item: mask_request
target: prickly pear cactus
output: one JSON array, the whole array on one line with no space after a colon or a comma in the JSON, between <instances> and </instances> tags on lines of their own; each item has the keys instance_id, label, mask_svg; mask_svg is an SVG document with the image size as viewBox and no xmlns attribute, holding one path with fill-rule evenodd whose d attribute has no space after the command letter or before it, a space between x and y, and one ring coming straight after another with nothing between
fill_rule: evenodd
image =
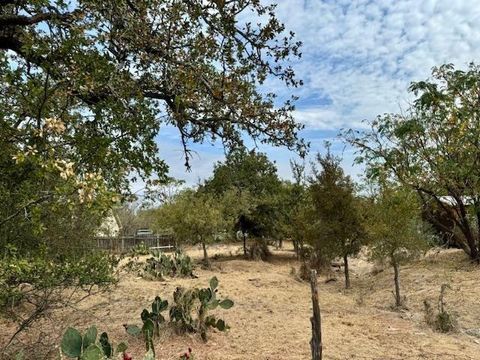
<instances>
[{"instance_id":1,"label":"prickly pear cactus","mask_svg":"<svg viewBox=\"0 0 480 360\"><path fill-rule=\"evenodd\" d=\"M213 310L219 307L223 309L230 309L234 304L232 300L228 299L218 299L217 296L219 280L214 276L209 282L209 287L200 289L191 289L177 288L174 294L174 303L170 309L170 319L177 327L177 329L183 332L196 332L200 333L203 340L207 342L207 331L209 327L215 328L222 332L229 328L222 319L217 319L212 315L208 315L209 310ZM196 319L192 314L196 311Z\"/></svg>"},{"instance_id":2,"label":"prickly pear cactus","mask_svg":"<svg viewBox=\"0 0 480 360\"><path fill-rule=\"evenodd\" d=\"M90 344L92 345L88 346L81 357L81 360L102 360L106 358L101 348L94 344Z\"/></svg>"},{"instance_id":3,"label":"prickly pear cactus","mask_svg":"<svg viewBox=\"0 0 480 360\"><path fill-rule=\"evenodd\" d=\"M97 344L97 328L92 326L85 332L84 336L76 329L69 327L64 334L62 339L61 346L62 353L67 357L82 360L101 360L113 358L116 355L124 353L127 348L126 343L121 343L117 346L116 353L113 349L113 345L109 341L107 333L102 333L99 338Z\"/></svg>"},{"instance_id":4,"label":"prickly pear cactus","mask_svg":"<svg viewBox=\"0 0 480 360\"><path fill-rule=\"evenodd\" d=\"M82 342L83 344L82 336L79 331L71 327L69 327L66 331L62 339L61 346L62 351L67 357L72 358L79 358L82 353Z\"/></svg>"},{"instance_id":5,"label":"prickly pear cactus","mask_svg":"<svg viewBox=\"0 0 480 360\"><path fill-rule=\"evenodd\" d=\"M83 337L83 349L87 349L91 344L95 344L97 336L97 329L95 326L91 326L85 333Z\"/></svg>"},{"instance_id":6,"label":"prickly pear cactus","mask_svg":"<svg viewBox=\"0 0 480 360\"><path fill-rule=\"evenodd\" d=\"M125 325L125 328L128 334L136 336L143 334L144 339L147 351L151 350L154 351L153 338L160 336L160 325L165 322L165 317L160 313L164 311L168 308L168 300L162 300L158 295L152 303L151 306L152 311L149 311L145 308L140 315L143 325L140 329L137 325Z\"/></svg>"}]
</instances>

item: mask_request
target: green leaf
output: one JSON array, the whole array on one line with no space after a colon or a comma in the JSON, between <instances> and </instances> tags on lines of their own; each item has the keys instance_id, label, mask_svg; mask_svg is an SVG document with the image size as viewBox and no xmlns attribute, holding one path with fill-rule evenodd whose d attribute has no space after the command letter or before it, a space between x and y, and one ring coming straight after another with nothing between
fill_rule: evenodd
<instances>
[{"instance_id":1,"label":"green leaf","mask_svg":"<svg viewBox=\"0 0 480 360\"><path fill-rule=\"evenodd\" d=\"M62 352L67 356L71 358L75 358L80 357L82 349L82 337L79 331L71 327L69 327L66 331L62 339L61 346Z\"/></svg>"},{"instance_id":2,"label":"green leaf","mask_svg":"<svg viewBox=\"0 0 480 360\"><path fill-rule=\"evenodd\" d=\"M147 321L150 317L150 314L148 310L146 309L144 309L141 314L141 318L143 322Z\"/></svg>"},{"instance_id":3,"label":"green leaf","mask_svg":"<svg viewBox=\"0 0 480 360\"><path fill-rule=\"evenodd\" d=\"M165 300L160 303L159 312L166 310L168 306L168 302L169 301Z\"/></svg>"},{"instance_id":4,"label":"green leaf","mask_svg":"<svg viewBox=\"0 0 480 360\"><path fill-rule=\"evenodd\" d=\"M216 318L213 316L207 316L207 318L205 320L205 325L208 326L215 327L216 325Z\"/></svg>"},{"instance_id":5,"label":"green leaf","mask_svg":"<svg viewBox=\"0 0 480 360\"><path fill-rule=\"evenodd\" d=\"M225 331L226 329L226 325L224 321L225 320L219 319L217 322L215 327L219 330L221 331Z\"/></svg>"},{"instance_id":6,"label":"green leaf","mask_svg":"<svg viewBox=\"0 0 480 360\"><path fill-rule=\"evenodd\" d=\"M97 336L97 328L93 325L86 331L84 336L83 339L83 349L85 349L89 347L90 345L95 343Z\"/></svg>"},{"instance_id":7,"label":"green leaf","mask_svg":"<svg viewBox=\"0 0 480 360\"><path fill-rule=\"evenodd\" d=\"M229 308L233 307L234 303L233 301L229 299L225 299L219 303L219 306L223 309L231 309Z\"/></svg>"},{"instance_id":8,"label":"green leaf","mask_svg":"<svg viewBox=\"0 0 480 360\"><path fill-rule=\"evenodd\" d=\"M106 332L103 332L100 336L99 341L101 345L103 352L107 358L110 358L112 355L113 351L112 346L109 341L108 336Z\"/></svg>"},{"instance_id":9,"label":"green leaf","mask_svg":"<svg viewBox=\"0 0 480 360\"><path fill-rule=\"evenodd\" d=\"M213 292L211 289L207 288L203 289L200 289L198 293L198 297L201 303L206 303L210 300L211 300Z\"/></svg>"},{"instance_id":10,"label":"green leaf","mask_svg":"<svg viewBox=\"0 0 480 360\"><path fill-rule=\"evenodd\" d=\"M118 345L116 349L116 353L119 354L125 352L127 350L128 346L126 343L122 342L119 344Z\"/></svg>"},{"instance_id":11,"label":"green leaf","mask_svg":"<svg viewBox=\"0 0 480 360\"><path fill-rule=\"evenodd\" d=\"M85 351L82 356L80 360L103 360L105 357L103 352L101 348L94 344L91 344Z\"/></svg>"},{"instance_id":12,"label":"green leaf","mask_svg":"<svg viewBox=\"0 0 480 360\"><path fill-rule=\"evenodd\" d=\"M163 303L160 297L158 296L156 296L155 299L152 304L152 312L156 314L157 314L162 311L162 303Z\"/></svg>"},{"instance_id":13,"label":"green leaf","mask_svg":"<svg viewBox=\"0 0 480 360\"><path fill-rule=\"evenodd\" d=\"M212 291L216 289L218 286L218 281L217 276L216 278L215 276L210 279L210 287L212 290Z\"/></svg>"},{"instance_id":14,"label":"green leaf","mask_svg":"<svg viewBox=\"0 0 480 360\"><path fill-rule=\"evenodd\" d=\"M126 328L126 330L128 334L133 336L137 336L141 333L141 329L138 326L134 325L128 325Z\"/></svg>"},{"instance_id":15,"label":"green leaf","mask_svg":"<svg viewBox=\"0 0 480 360\"><path fill-rule=\"evenodd\" d=\"M220 302L218 300L214 300L210 302L207 306L208 309L212 310L216 308L219 304Z\"/></svg>"},{"instance_id":16,"label":"green leaf","mask_svg":"<svg viewBox=\"0 0 480 360\"><path fill-rule=\"evenodd\" d=\"M151 348L145 355L143 358L143 360L155 360L155 356Z\"/></svg>"},{"instance_id":17,"label":"green leaf","mask_svg":"<svg viewBox=\"0 0 480 360\"><path fill-rule=\"evenodd\" d=\"M142 328L142 332L145 334L150 334L148 335L153 336L154 328L154 324L152 320L148 319L146 320Z\"/></svg>"}]
</instances>

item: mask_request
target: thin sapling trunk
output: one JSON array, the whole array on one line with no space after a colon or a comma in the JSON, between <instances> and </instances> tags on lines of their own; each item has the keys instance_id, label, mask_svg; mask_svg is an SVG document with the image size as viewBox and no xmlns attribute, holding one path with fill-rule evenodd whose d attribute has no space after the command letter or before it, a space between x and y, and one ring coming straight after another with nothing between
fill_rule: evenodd
<instances>
[{"instance_id":1,"label":"thin sapling trunk","mask_svg":"<svg viewBox=\"0 0 480 360\"><path fill-rule=\"evenodd\" d=\"M395 293L395 303L396 307L400 307L402 304L402 302L400 290L400 282L399 265L394 256L392 256L391 261L392 261L392 265L394 269L394 273Z\"/></svg>"},{"instance_id":2,"label":"thin sapling trunk","mask_svg":"<svg viewBox=\"0 0 480 360\"><path fill-rule=\"evenodd\" d=\"M345 282L345 288L348 289L350 288L350 278L349 273L348 256L346 255L345 254L343 258L344 260L344 264Z\"/></svg>"},{"instance_id":3,"label":"thin sapling trunk","mask_svg":"<svg viewBox=\"0 0 480 360\"><path fill-rule=\"evenodd\" d=\"M207 250L206 246L205 241L202 240L202 246L203 250L204 262L206 267L210 267L210 264L207 252Z\"/></svg>"}]
</instances>

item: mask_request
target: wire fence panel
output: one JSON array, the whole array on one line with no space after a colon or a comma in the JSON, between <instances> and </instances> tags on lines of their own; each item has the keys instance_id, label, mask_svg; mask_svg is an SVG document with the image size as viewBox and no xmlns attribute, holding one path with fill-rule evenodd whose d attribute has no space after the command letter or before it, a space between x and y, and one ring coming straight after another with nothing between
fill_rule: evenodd
<instances>
[{"instance_id":1,"label":"wire fence panel","mask_svg":"<svg viewBox=\"0 0 480 360\"><path fill-rule=\"evenodd\" d=\"M129 236L107 237L95 237L94 240L93 245L99 249L114 252L125 252L137 246L143 245L148 248L154 248L168 250L175 250L176 246L173 236L169 235L149 235L147 236L144 235L140 236Z\"/></svg>"}]
</instances>

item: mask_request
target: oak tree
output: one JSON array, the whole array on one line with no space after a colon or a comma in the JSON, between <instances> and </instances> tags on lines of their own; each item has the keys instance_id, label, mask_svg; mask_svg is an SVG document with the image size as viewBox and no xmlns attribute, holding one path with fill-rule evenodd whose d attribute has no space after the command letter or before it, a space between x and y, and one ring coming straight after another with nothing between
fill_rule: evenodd
<instances>
[{"instance_id":1,"label":"oak tree","mask_svg":"<svg viewBox=\"0 0 480 360\"><path fill-rule=\"evenodd\" d=\"M43 204L64 201L68 196L73 200L96 200L100 188L116 192L129 190L129 182L139 177L165 179L168 168L158 151L159 130L166 125L176 128L185 153L185 163L189 167L190 143L220 140L227 148L234 148L242 144L245 135L259 141L303 151L304 147L296 132L301 128L292 118L293 98L280 102L274 93L261 92L258 87L268 78L277 78L287 86L295 87L300 84L288 62L290 58L298 56L300 44L275 16L275 6L262 4L259 0L208 1L192 0L158 0L56 1L9 0L0 2L0 168L2 172L0 196L8 200L0 220L0 227ZM262 21L249 21L258 16Z\"/></svg>"}]
</instances>

